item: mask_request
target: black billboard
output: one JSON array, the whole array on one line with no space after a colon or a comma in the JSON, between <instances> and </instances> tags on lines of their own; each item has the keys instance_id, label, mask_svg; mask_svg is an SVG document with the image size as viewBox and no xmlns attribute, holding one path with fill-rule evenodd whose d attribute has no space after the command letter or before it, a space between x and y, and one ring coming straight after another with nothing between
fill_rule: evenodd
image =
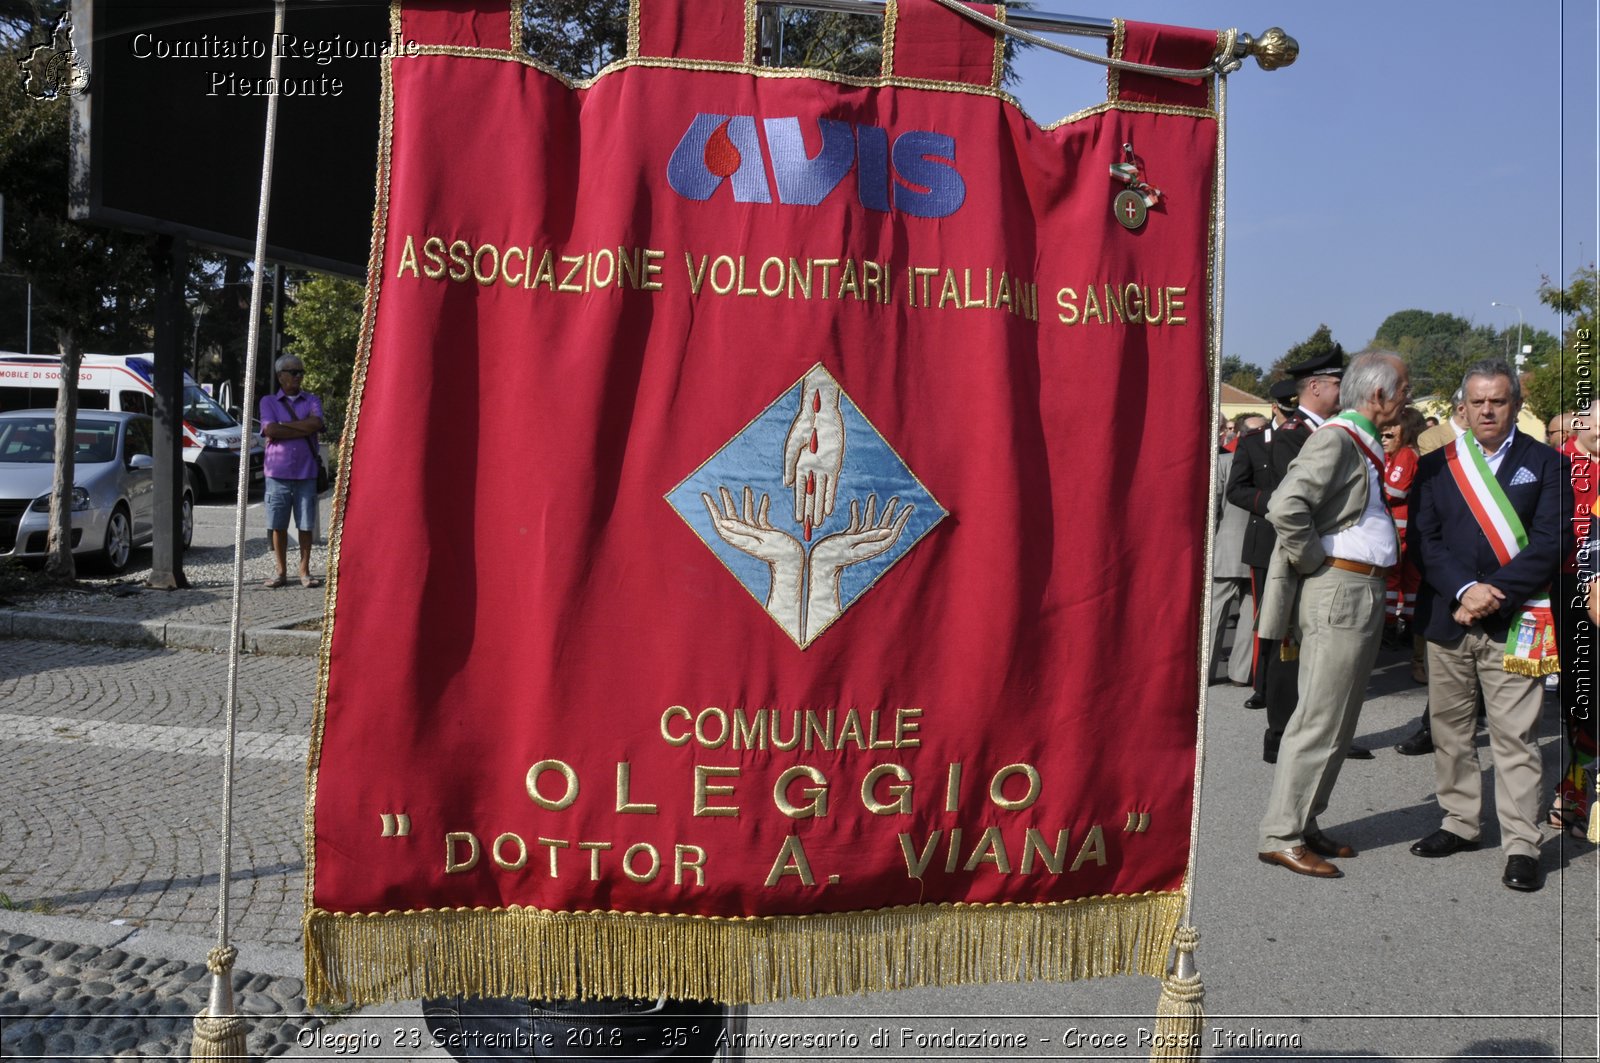
<instances>
[{"instance_id":1,"label":"black billboard","mask_svg":"<svg viewBox=\"0 0 1600 1063\"><path fill-rule=\"evenodd\" d=\"M279 96L267 254L274 261L358 277L365 275L372 226L381 85L380 58L406 43L390 39L388 4L369 0L288 3L284 31L276 35L271 2L73 0L71 37L88 66L86 84L74 93L73 215L81 220L143 231L184 235L193 241L232 253L254 254L268 96ZM268 79L274 51L281 57L278 80Z\"/></svg>"}]
</instances>

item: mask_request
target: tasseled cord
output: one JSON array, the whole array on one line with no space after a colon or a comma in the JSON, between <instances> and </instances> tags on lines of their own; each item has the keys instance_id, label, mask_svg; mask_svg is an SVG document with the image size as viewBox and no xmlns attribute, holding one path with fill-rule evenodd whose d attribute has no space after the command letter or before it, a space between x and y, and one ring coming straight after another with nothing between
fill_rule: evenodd
<instances>
[{"instance_id":1,"label":"tasseled cord","mask_svg":"<svg viewBox=\"0 0 1600 1063\"><path fill-rule=\"evenodd\" d=\"M1587 831L1587 840L1592 843L1600 844L1600 801L1592 802Z\"/></svg>"},{"instance_id":2,"label":"tasseled cord","mask_svg":"<svg viewBox=\"0 0 1600 1063\"><path fill-rule=\"evenodd\" d=\"M1174 935L1175 952L1171 967L1163 980L1157 1008L1150 1060L1196 1061L1200 1058L1204 1024L1204 988L1193 957L1200 935L1193 927L1179 926Z\"/></svg>"},{"instance_id":3,"label":"tasseled cord","mask_svg":"<svg viewBox=\"0 0 1600 1063\"><path fill-rule=\"evenodd\" d=\"M238 951L228 943L235 744L242 620L243 549L248 491L248 462L238 461L232 602L225 710L226 721L221 809L222 831L218 872L218 944L208 953L206 965L213 978L207 1008L195 1017L190 1050L190 1060L247 1059L245 1019L236 1015L230 977ZM268 220L279 94L268 95L249 317L252 323L262 321L263 293ZM243 409L253 411L261 328L249 329L244 380ZM274 0L274 41L284 37L286 0ZM268 65L271 84L279 84L281 50L274 48ZM250 431L248 420L244 429L246 450L249 444Z\"/></svg>"},{"instance_id":4,"label":"tasseled cord","mask_svg":"<svg viewBox=\"0 0 1600 1063\"><path fill-rule=\"evenodd\" d=\"M206 967L213 977L208 1007L195 1017L190 1054L191 1060L243 1060L247 1058L245 1020L234 1013L231 983L231 972L238 951L230 946L215 947L208 953Z\"/></svg>"}]
</instances>

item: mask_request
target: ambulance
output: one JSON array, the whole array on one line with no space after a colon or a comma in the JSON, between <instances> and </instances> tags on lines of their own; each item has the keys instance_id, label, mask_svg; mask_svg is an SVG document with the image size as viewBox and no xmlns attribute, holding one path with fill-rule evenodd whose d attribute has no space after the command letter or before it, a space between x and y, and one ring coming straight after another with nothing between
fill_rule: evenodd
<instances>
[{"instance_id":1,"label":"ambulance","mask_svg":"<svg viewBox=\"0 0 1600 1063\"><path fill-rule=\"evenodd\" d=\"M183 456L196 496L232 491L237 484L239 451L243 428L184 372L183 381ZM127 355L84 354L78 377L79 409L125 411L154 415L153 354ZM60 374L60 357L0 352L0 411L55 408ZM249 453L250 484L252 488L263 483L263 451L259 441L253 439Z\"/></svg>"}]
</instances>

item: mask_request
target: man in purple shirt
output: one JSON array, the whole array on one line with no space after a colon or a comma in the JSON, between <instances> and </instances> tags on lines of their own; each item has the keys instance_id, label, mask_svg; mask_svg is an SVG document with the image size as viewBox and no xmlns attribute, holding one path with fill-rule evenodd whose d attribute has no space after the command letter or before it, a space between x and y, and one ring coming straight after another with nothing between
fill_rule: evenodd
<instances>
[{"instance_id":1,"label":"man in purple shirt","mask_svg":"<svg viewBox=\"0 0 1600 1063\"><path fill-rule=\"evenodd\" d=\"M310 574L309 560L317 519L318 433L324 425L319 397L300 388L305 368L295 355L283 355L274 363L279 390L260 399L259 412L265 444L264 471L266 479L265 500L268 530L277 572L263 584L271 589L286 585L287 530L291 508L299 534L299 581L307 588L319 586L321 581Z\"/></svg>"}]
</instances>

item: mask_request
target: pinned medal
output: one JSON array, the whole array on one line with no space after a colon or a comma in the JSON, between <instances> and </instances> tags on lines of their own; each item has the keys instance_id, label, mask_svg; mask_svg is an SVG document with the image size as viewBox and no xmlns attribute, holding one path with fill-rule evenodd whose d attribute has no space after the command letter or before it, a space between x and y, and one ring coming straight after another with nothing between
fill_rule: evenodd
<instances>
[{"instance_id":1,"label":"pinned medal","mask_svg":"<svg viewBox=\"0 0 1600 1063\"><path fill-rule=\"evenodd\" d=\"M1126 161L1110 164L1110 176L1130 186L1115 195L1112 209L1113 215L1119 223L1129 230L1137 230L1143 225L1150 209L1160 202L1162 193L1144 180L1140 166L1134 155L1132 145L1124 143L1123 148Z\"/></svg>"},{"instance_id":2,"label":"pinned medal","mask_svg":"<svg viewBox=\"0 0 1600 1063\"><path fill-rule=\"evenodd\" d=\"M1148 211L1144 197L1131 189L1126 189L1117 194L1113 202L1113 213L1117 221L1130 230L1136 230L1144 224Z\"/></svg>"}]
</instances>

